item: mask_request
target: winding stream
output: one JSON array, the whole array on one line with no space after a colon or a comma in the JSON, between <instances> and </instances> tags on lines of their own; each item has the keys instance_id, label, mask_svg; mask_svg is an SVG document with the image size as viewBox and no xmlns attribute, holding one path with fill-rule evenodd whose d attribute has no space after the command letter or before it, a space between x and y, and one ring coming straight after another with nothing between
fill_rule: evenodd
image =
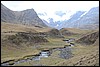
<instances>
[{"instance_id":1,"label":"winding stream","mask_svg":"<svg viewBox=\"0 0 100 67\"><path fill-rule=\"evenodd\" d=\"M17 61L13 61L12 59L13 63L8 63L12 61L8 61L1 63L1 66L11 66L19 63L28 62L34 60L38 60L38 61L42 59L40 58L47 58L55 51L60 51L60 55L62 58L66 57L71 58L69 57L72 56L67 54L72 52L71 51L71 46L66 46L62 47L54 48L47 50L40 50L42 51L38 54L33 56L33 57L26 59L22 59ZM70 52L68 52L69 50ZM65 40L65 42L66 42L66 41ZM64 56L63 57L63 55L64 55Z\"/></svg>"}]
</instances>

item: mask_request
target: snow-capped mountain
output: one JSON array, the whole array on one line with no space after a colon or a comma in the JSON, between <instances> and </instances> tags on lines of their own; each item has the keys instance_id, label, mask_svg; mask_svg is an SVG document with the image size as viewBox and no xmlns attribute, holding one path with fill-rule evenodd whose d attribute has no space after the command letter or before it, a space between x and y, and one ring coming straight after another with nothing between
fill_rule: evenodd
<instances>
[{"instance_id":1,"label":"snow-capped mountain","mask_svg":"<svg viewBox=\"0 0 100 67\"><path fill-rule=\"evenodd\" d=\"M78 11L74 14L70 16L72 17L70 19L66 21L62 24L61 24L60 28L61 27L67 28L65 27L72 28L75 24L73 23L79 19L81 15L85 13L85 11Z\"/></svg>"},{"instance_id":2,"label":"snow-capped mountain","mask_svg":"<svg viewBox=\"0 0 100 67\"><path fill-rule=\"evenodd\" d=\"M99 7L96 7L92 8L84 15L78 20L75 22L73 23L76 23L76 26L73 27L75 27L83 29L94 29L99 28Z\"/></svg>"},{"instance_id":3,"label":"snow-capped mountain","mask_svg":"<svg viewBox=\"0 0 100 67\"><path fill-rule=\"evenodd\" d=\"M52 18L48 18L48 21L47 21L44 19L42 19L44 23L48 26L55 28L60 29L64 27L73 27L73 22L77 20L84 12L85 14L85 11L78 11L73 15L71 15L71 17L68 21L67 19L60 21L54 21L54 19ZM61 14L63 14L62 12ZM59 12L59 14L60 14L60 13Z\"/></svg>"},{"instance_id":4,"label":"snow-capped mountain","mask_svg":"<svg viewBox=\"0 0 100 67\"><path fill-rule=\"evenodd\" d=\"M47 20L42 19L42 20L46 25L50 27L59 29L59 26L65 21L54 21L53 18L48 18L48 21L50 22L45 21ZM67 20L66 19L66 21L67 21Z\"/></svg>"},{"instance_id":5,"label":"snow-capped mountain","mask_svg":"<svg viewBox=\"0 0 100 67\"><path fill-rule=\"evenodd\" d=\"M87 24L89 27L91 26L92 29L92 26L91 25L96 25L95 24L99 25L99 7L95 7L91 9L84 15L78 20L75 22L73 23L77 23L77 27L80 28L86 28Z\"/></svg>"},{"instance_id":6,"label":"snow-capped mountain","mask_svg":"<svg viewBox=\"0 0 100 67\"><path fill-rule=\"evenodd\" d=\"M81 29L89 28L94 29L99 26L99 7L94 7L92 8L88 11L78 11L72 15L71 15L69 19L67 18L63 20L54 21L54 20L53 16L52 18L48 17L46 20L42 18L43 22L48 26L59 29L64 28L83 28ZM65 13L60 11L56 11L55 14L61 17L67 14ZM46 17L46 15L48 14L44 13L45 17ZM94 27L95 28L92 27L93 25Z\"/></svg>"}]
</instances>

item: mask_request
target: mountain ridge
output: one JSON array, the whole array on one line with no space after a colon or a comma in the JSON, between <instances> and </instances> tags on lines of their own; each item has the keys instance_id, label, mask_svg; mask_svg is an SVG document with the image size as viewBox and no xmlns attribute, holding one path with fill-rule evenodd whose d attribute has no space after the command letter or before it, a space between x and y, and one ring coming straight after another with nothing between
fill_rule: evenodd
<instances>
[{"instance_id":1,"label":"mountain ridge","mask_svg":"<svg viewBox=\"0 0 100 67\"><path fill-rule=\"evenodd\" d=\"M1 22L5 22L14 23L18 23L26 25L30 25L37 26L47 27L48 26L44 23L43 22L38 16L34 9L29 9L21 11L13 11L6 7L1 3Z\"/></svg>"}]
</instances>

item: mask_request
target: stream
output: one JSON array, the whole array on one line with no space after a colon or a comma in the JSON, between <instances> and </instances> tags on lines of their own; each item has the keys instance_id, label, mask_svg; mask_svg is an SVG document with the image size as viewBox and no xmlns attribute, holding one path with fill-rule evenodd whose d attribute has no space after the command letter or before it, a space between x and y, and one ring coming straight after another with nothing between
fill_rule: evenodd
<instances>
[{"instance_id":1,"label":"stream","mask_svg":"<svg viewBox=\"0 0 100 67\"><path fill-rule=\"evenodd\" d=\"M38 60L38 61L42 59L40 58L47 58L55 51L60 51L60 52L59 56L64 59L67 59L72 57L71 54L72 56L71 49L71 45L62 47L52 48L48 50L40 50L42 51L38 54L34 56L36 57L33 56L32 58L17 60L19 61L14 61L12 60L1 63L1 66L11 66L19 63L28 62L34 60ZM12 61L13 61L13 63L8 63ZM64 41L67 42L69 41Z\"/></svg>"}]
</instances>

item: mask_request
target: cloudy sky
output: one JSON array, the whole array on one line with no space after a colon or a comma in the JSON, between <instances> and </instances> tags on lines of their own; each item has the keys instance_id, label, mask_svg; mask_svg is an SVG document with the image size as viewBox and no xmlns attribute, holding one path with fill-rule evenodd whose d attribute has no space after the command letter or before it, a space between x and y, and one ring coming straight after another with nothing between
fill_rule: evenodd
<instances>
[{"instance_id":1,"label":"cloudy sky","mask_svg":"<svg viewBox=\"0 0 100 67\"><path fill-rule=\"evenodd\" d=\"M69 19L71 15L75 13L77 11L87 11L91 9L92 7L96 7L99 6L99 1L1 1L1 3L10 9L14 11L20 11L33 8L37 13L41 13L45 14L38 17L42 18L47 19L51 17L52 19L53 17L56 22L59 18L59 20L63 20L66 19L64 18ZM63 15L58 16L57 13L59 14L59 12L63 14Z\"/></svg>"}]
</instances>

